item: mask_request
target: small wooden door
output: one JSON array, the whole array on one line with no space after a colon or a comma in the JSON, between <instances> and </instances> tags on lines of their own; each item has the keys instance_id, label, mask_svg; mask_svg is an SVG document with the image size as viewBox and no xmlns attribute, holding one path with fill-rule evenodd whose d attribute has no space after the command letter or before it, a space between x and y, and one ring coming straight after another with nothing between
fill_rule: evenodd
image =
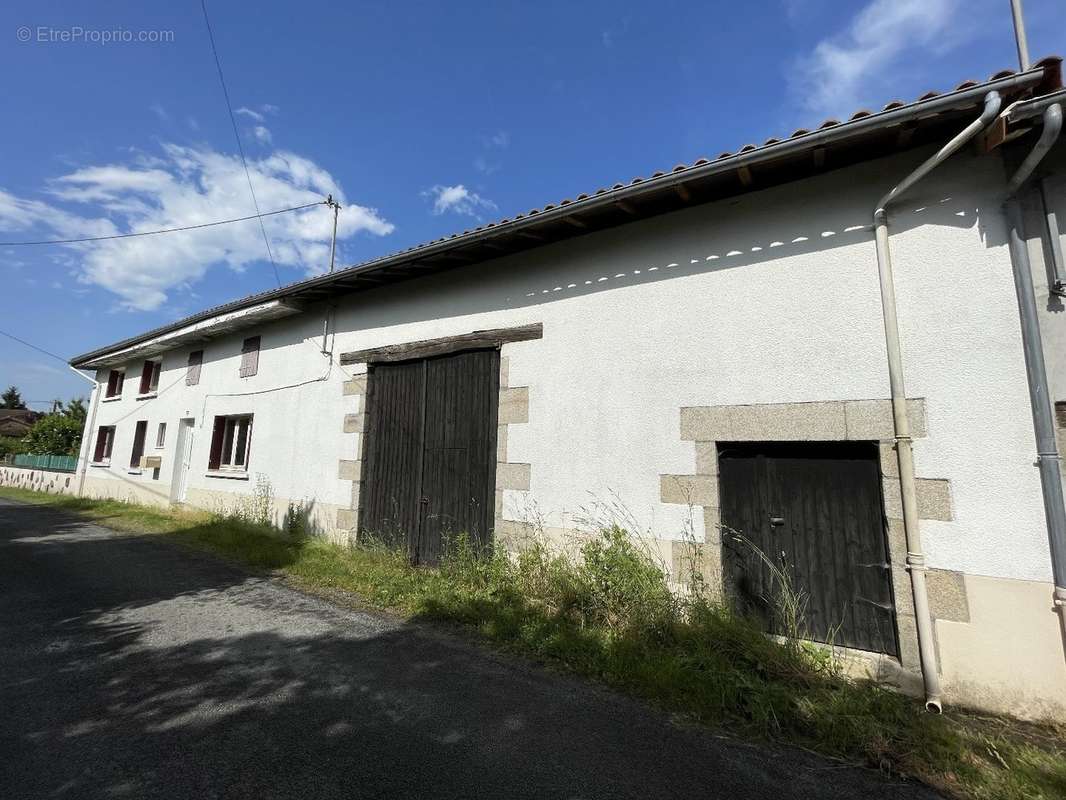
<instances>
[{"instance_id":1,"label":"small wooden door","mask_svg":"<svg viewBox=\"0 0 1066 800\"><path fill-rule=\"evenodd\" d=\"M413 563L437 564L449 537L465 532L482 547L489 544L494 513L496 445L499 380L499 355L497 350L475 350L428 359L373 365L369 369L365 471L360 500L360 530L406 546Z\"/></svg>"},{"instance_id":2,"label":"small wooden door","mask_svg":"<svg viewBox=\"0 0 1066 800\"><path fill-rule=\"evenodd\" d=\"M762 617L772 632L786 633L779 613L782 576L787 576L801 602L799 621L808 638L876 652L898 654L894 604L876 444L860 443L721 445L719 467L723 553L723 575L727 592L741 609Z\"/></svg>"}]
</instances>

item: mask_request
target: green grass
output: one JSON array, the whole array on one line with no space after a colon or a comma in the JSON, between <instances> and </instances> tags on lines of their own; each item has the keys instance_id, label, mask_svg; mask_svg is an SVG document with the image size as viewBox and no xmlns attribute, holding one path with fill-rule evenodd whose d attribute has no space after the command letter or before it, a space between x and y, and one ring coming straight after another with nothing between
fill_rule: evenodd
<instances>
[{"instance_id":1,"label":"green grass","mask_svg":"<svg viewBox=\"0 0 1066 800\"><path fill-rule=\"evenodd\" d=\"M679 599L667 590L663 574L640 553L623 531L610 527L585 545L582 559L564 558L535 543L514 560L503 557L478 558L460 541L439 569L411 568L401 554L382 546L341 547L316 539L286 537L273 529L199 512L170 512L109 501L92 501L0 488L0 497L50 504L120 531L155 533L279 575L300 588L395 612L414 620L464 626L493 645L580 674L673 711L748 738L790 743L851 762L860 762L923 781L951 796L1005 799L1066 798L1066 755L1062 728L980 716L952 709L940 717L926 713L919 702L869 683L846 680L823 648L768 639L754 623L700 598Z\"/></svg>"}]
</instances>

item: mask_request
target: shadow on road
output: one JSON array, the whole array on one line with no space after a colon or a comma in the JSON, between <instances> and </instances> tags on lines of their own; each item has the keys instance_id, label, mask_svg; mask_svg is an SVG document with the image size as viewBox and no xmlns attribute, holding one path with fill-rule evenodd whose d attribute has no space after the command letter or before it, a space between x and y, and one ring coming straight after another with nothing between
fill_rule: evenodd
<instances>
[{"instance_id":1,"label":"shadow on road","mask_svg":"<svg viewBox=\"0 0 1066 800\"><path fill-rule=\"evenodd\" d=\"M734 743L697 728L676 725L639 705L573 681L481 652L473 646L374 616L337 608L149 536L116 536L46 508L0 505L0 793L4 797L499 797L905 797L932 796L921 789L789 751Z\"/></svg>"}]
</instances>

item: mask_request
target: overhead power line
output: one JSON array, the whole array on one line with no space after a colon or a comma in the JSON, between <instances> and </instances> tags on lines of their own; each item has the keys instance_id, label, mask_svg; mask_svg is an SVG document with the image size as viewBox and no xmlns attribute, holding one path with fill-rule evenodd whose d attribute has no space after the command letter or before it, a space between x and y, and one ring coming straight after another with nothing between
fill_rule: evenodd
<instances>
[{"instance_id":1,"label":"overhead power line","mask_svg":"<svg viewBox=\"0 0 1066 800\"><path fill-rule=\"evenodd\" d=\"M202 9L216 66L240 156L257 216L268 255L279 287L281 286L280 276L270 248L269 239L267 235L253 187L235 117L225 81L206 6L206 0L201 0Z\"/></svg>"},{"instance_id":2,"label":"overhead power line","mask_svg":"<svg viewBox=\"0 0 1066 800\"><path fill-rule=\"evenodd\" d=\"M0 330L0 335L4 336L41 353L59 361L65 365L69 362L64 358L35 345L7 332Z\"/></svg>"},{"instance_id":3,"label":"overhead power line","mask_svg":"<svg viewBox=\"0 0 1066 800\"><path fill-rule=\"evenodd\" d=\"M301 210L323 204L327 201L318 201L313 203L236 218L164 229L94 237L31 241L0 242L0 246L50 245L84 243L137 237L192 230L229 224Z\"/></svg>"}]
</instances>

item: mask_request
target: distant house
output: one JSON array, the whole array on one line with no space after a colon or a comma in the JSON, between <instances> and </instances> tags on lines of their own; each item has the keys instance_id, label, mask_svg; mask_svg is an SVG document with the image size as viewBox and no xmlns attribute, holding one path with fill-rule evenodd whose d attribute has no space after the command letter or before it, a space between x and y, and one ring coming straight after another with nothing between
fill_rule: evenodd
<instances>
[{"instance_id":1,"label":"distant house","mask_svg":"<svg viewBox=\"0 0 1066 800\"><path fill-rule=\"evenodd\" d=\"M807 600L802 619L811 639L830 641L865 659L876 679L950 702L1066 719L1066 668L1059 605L1066 602L1066 552L1059 540L1063 493L1048 481L1058 463L1049 406L1066 400L1066 326L1058 224L1066 218L1066 137L1051 147L1021 195L1022 224L1004 208L1009 178L1052 126L1054 104L1064 102L1058 58L1033 67L818 126L563 200L372 261L223 305L79 356L71 364L97 373L78 476L85 495L219 508L270 484L279 520L290 503L305 505L319 530L341 541L371 533L395 537L420 562L433 563L450 531L468 531L487 545L510 548L530 534L565 542L583 534L590 514L624 516L681 585L692 539L703 544L701 570L723 594L764 615L773 585L752 544L791 576ZM963 130L975 136L888 208L886 239L875 245L874 218L879 199ZM880 257L891 251L894 276Z\"/></svg>"},{"instance_id":2,"label":"distant house","mask_svg":"<svg viewBox=\"0 0 1066 800\"><path fill-rule=\"evenodd\" d=\"M26 409L0 409L0 436L21 438L26 436L33 424L44 415L40 413Z\"/></svg>"}]
</instances>

